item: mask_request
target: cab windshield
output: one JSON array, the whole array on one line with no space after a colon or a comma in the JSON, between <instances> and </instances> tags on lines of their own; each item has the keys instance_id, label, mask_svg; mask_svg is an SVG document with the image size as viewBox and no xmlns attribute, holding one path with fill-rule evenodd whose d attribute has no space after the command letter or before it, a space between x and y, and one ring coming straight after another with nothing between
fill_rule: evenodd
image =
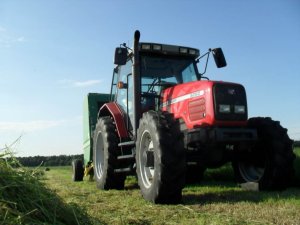
<instances>
[{"instance_id":1,"label":"cab windshield","mask_svg":"<svg viewBox=\"0 0 300 225\"><path fill-rule=\"evenodd\" d=\"M200 78L198 75L196 68L195 61L193 58L171 57L170 56L166 57L160 56L141 56L140 65L141 78L142 92L155 92L157 93L162 86L172 86L178 84L199 80Z\"/></svg>"}]
</instances>

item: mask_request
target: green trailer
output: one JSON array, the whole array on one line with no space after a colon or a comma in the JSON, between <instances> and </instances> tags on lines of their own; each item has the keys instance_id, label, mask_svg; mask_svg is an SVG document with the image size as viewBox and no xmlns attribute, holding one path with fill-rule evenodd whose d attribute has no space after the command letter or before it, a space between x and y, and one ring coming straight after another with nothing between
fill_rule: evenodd
<instances>
[{"instance_id":1,"label":"green trailer","mask_svg":"<svg viewBox=\"0 0 300 225\"><path fill-rule=\"evenodd\" d=\"M73 172L73 181L82 181L84 173L89 175L89 168L91 168L93 157L93 134L97 120L98 113L103 104L109 102L110 98L110 94L94 93L89 93L85 96L83 106L83 146L84 158L84 162L77 159L72 162ZM84 172L84 167L87 167L86 171Z\"/></svg>"}]
</instances>

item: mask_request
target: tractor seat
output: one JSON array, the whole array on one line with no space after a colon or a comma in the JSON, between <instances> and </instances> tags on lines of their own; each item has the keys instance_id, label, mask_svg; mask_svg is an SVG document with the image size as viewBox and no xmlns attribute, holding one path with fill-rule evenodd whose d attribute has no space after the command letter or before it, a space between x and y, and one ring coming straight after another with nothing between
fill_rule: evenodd
<instances>
[{"instance_id":1,"label":"tractor seat","mask_svg":"<svg viewBox=\"0 0 300 225\"><path fill-rule=\"evenodd\" d=\"M161 96L157 95L154 91L154 93L149 92L145 93L147 92L141 94L141 107L142 113L143 113L150 110L155 110L156 102L155 98L156 99L157 99Z\"/></svg>"}]
</instances>

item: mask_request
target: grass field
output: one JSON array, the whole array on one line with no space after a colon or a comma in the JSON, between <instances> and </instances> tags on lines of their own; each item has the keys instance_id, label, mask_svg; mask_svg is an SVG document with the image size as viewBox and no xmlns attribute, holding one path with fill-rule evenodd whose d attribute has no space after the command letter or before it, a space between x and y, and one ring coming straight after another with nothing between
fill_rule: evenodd
<instances>
[{"instance_id":1,"label":"grass field","mask_svg":"<svg viewBox=\"0 0 300 225\"><path fill-rule=\"evenodd\" d=\"M47 172L45 182L46 186L53 190L63 199L65 203L73 206L82 211L80 219L82 222L86 218L86 223L99 224L129 224L133 225L162 224L194 224L286 224L300 224L300 148L295 151L297 155L295 164L297 177L295 180L295 187L292 187L282 192L253 192L240 189L233 181L232 169L228 166L217 170L210 170L206 172L204 181L200 185L187 186L183 191L183 203L179 205L155 205L145 201L141 196L137 183L134 177L129 177L126 181L126 188L122 191L103 191L96 189L95 182L86 181L73 183L71 180L71 167L56 167Z\"/></svg>"}]
</instances>

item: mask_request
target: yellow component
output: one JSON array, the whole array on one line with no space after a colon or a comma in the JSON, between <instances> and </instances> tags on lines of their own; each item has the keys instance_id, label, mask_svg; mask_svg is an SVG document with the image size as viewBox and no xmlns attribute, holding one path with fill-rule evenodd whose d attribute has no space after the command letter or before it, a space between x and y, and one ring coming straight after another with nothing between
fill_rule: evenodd
<instances>
[{"instance_id":1,"label":"yellow component","mask_svg":"<svg viewBox=\"0 0 300 225\"><path fill-rule=\"evenodd\" d=\"M93 168L93 164L92 163L88 163L85 167L84 174L84 176L86 176L90 175L92 177L94 174Z\"/></svg>"}]
</instances>

